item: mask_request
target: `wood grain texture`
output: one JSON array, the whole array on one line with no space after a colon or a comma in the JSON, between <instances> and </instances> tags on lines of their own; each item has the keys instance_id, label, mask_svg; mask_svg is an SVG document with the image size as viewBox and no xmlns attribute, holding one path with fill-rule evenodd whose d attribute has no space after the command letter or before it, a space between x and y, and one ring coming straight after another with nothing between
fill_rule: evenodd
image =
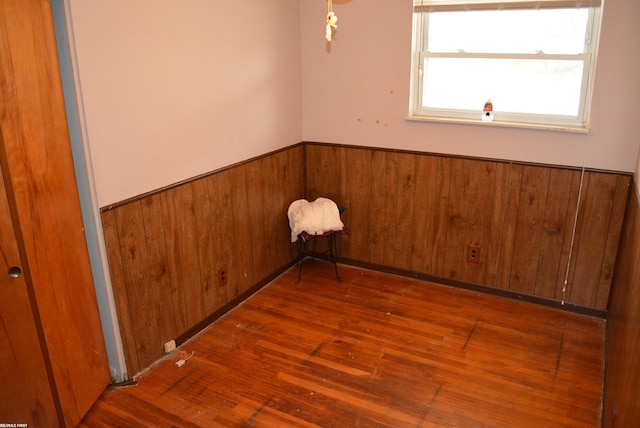
<instances>
[{"instance_id":1,"label":"wood grain texture","mask_svg":"<svg viewBox=\"0 0 640 428\"><path fill-rule=\"evenodd\" d=\"M0 126L5 137L1 152L4 176L11 191L16 233L23 258L28 261L28 270L37 312L41 318L41 328L52 370L51 380L65 424L74 426L108 383L110 377L81 214L60 76L50 2L37 0L3 0L0 4Z\"/></svg>"},{"instance_id":2,"label":"wood grain texture","mask_svg":"<svg viewBox=\"0 0 640 428\"><path fill-rule=\"evenodd\" d=\"M601 416L605 324L603 320L366 270L341 266L342 283L336 283L332 265L314 260L306 264L303 284L296 285L297 269L291 269L137 378L138 386L107 390L79 426L86 427L182 426L189 427L255 426L260 427L376 426L381 427L598 427ZM175 361L194 353L182 368L175 367Z\"/></svg>"},{"instance_id":3,"label":"wood grain texture","mask_svg":"<svg viewBox=\"0 0 640 428\"><path fill-rule=\"evenodd\" d=\"M0 378L2 382L0 389L0 417L4 423L22 423L34 426L55 426L61 423L57 413L49 377L50 368L43 355L44 347L41 340L41 327L39 319L35 318L31 298L28 291L27 278L28 272L24 272L18 277L10 277L8 269L18 267L23 271L29 267L23 264L20 256L2 171L0 167L0 327ZM4 143L0 131L0 148Z\"/></svg>"},{"instance_id":4,"label":"wood grain texture","mask_svg":"<svg viewBox=\"0 0 640 428\"><path fill-rule=\"evenodd\" d=\"M630 180L630 175L589 171L582 176L581 170L506 162L362 148L307 144L307 200L326 195L347 207L343 217L352 233L349 239L339 239L339 253L344 259L477 284L605 310ZM481 246L479 263L467 263L466 252L469 245ZM568 282L563 294L565 276Z\"/></svg>"},{"instance_id":5,"label":"wood grain texture","mask_svg":"<svg viewBox=\"0 0 640 428\"><path fill-rule=\"evenodd\" d=\"M103 211L102 218L108 256L128 371L130 376L145 368L163 355L163 343L178 337L239 296L295 259L295 245L291 244L286 212L290 202L303 196L302 177L302 146L296 146L162 191ZM221 269L227 270L228 283L221 283L218 277Z\"/></svg>"},{"instance_id":6,"label":"wood grain texture","mask_svg":"<svg viewBox=\"0 0 640 428\"><path fill-rule=\"evenodd\" d=\"M628 427L637 425L640 418L640 404L638 400L638 386L640 382L640 368L637 357L640 352L640 205L635 188L629 194L618 259L615 268L611 289L611 297L609 303L609 314L607 324L607 368L605 398L605 427Z\"/></svg>"}]
</instances>

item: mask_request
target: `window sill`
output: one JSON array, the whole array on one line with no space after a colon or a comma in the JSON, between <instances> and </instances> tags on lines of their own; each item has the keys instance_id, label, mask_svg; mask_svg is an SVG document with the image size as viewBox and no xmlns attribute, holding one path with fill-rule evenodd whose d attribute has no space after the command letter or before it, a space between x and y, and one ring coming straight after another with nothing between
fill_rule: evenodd
<instances>
[{"instance_id":1,"label":"window sill","mask_svg":"<svg viewBox=\"0 0 640 428\"><path fill-rule=\"evenodd\" d=\"M479 118L478 120L462 118L452 118L432 116L423 116L409 115L405 120L420 122L432 122L457 124L473 125L495 127L503 127L527 129L548 130L553 131L579 133L586 134L590 132L590 129L586 126L560 125L549 124L520 122L510 122L495 120L488 122L483 121Z\"/></svg>"}]
</instances>

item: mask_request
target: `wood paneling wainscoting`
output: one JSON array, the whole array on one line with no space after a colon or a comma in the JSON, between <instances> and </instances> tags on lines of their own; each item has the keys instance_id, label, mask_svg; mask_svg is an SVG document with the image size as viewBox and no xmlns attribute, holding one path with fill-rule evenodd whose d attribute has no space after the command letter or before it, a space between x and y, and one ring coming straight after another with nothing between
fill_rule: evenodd
<instances>
[{"instance_id":1,"label":"wood paneling wainscoting","mask_svg":"<svg viewBox=\"0 0 640 428\"><path fill-rule=\"evenodd\" d=\"M290 234L286 212L290 201L303 197L303 145L292 147L116 205L102 209L102 219L115 299L129 377L163 356L163 343L176 338L197 327L218 310L252 291L253 287L269 278L292 262L295 257L295 247L290 242Z\"/></svg>"},{"instance_id":2,"label":"wood paneling wainscoting","mask_svg":"<svg viewBox=\"0 0 640 428\"><path fill-rule=\"evenodd\" d=\"M351 231L349 239L338 239L340 257L366 265L388 267L407 272L460 281L552 300L589 308L606 310L630 180L629 174L585 170L584 181L580 169L367 148L306 143L306 183L308 200L324 195L347 207L342 217ZM467 250L470 245L480 247L477 263L467 262ZM582 182L575 236L572 231ZM562 295L568 265L567 290Z\"/></svg>"},{"instance_id":3,"label":"wood paneling wainscoting","mask_svg":"<svg viewBox=\"0 0 640 428\"><path fill-rule=\"evenodd\" d=\"M640 199L637 193L637 182L636 187L629 195L623 232L620 243L619 255L612 284L607 325L607 360L604 421L606 427L627 427L636 426L640 420L640 402L638 398L638 387L640 383L640 366L637 361L640 350Z\"/></svg>"},{"instance_id":4,"label":"wood paneling wainscoting","mask_svg":"<svg viewBox=\"0 0 640 428\"><path fill-rule=\"evenodd\" d=\"M563 298L567 308L592 310L603 315L606 309L631 176L627 174L587 170L583 175L580 169L369 148L310 143L303 143L102 209L102 218L114 292L130 377L162 356L164 342L176 338L180 342L289 266L295 260L295 245L291 244L286 211L293 199L327 196L347 208L342 217L352 234L338 238L339 256L345 263L392 271L435 281L468 284L515 296L531 296L558 307ZM467 261L468 246L480 247L475 264ZM565 275L568 279L565 295L563 291Z\"/></svg>"}]
</instances>

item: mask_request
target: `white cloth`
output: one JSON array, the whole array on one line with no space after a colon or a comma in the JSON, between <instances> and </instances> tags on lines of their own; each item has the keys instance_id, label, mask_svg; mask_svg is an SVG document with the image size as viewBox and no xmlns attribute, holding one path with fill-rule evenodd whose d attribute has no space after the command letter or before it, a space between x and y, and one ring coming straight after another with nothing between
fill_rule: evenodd
<instances>
[{"instance_id":1,"label":"white cloth","mask_svg":"<svg viewBox=\"0 0 640 428\"><path fill-rule=\"evenodd\" d=\"M305 199L300 199L295 201L290 204L288 211L289 224L291 229L291 242L296 242L300 233L305 232L311 235L320 235L329 231L339 231L343 229L344 225L340 218L340 214L337 204L331 200L326 198L321 197L310 203Z\"/></svg>"}]
</instances>

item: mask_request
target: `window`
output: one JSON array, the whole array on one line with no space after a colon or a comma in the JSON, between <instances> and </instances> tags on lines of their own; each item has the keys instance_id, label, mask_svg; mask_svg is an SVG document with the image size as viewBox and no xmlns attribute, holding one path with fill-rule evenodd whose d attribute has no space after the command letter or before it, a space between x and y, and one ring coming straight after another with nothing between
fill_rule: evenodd
<instances>
[{"instance_id":1,"label":"window","mask_svg":"<svg viewBox=\"0 0 640 428\"><path fill-rule=\"evenodd\" d=\"M541 127L555 129L586 130L588 125L589 106L599 28L600 0L414 0L414 35L410 118L472 122L491 122L505 125Z\"/></svg>"}]
</instances>

